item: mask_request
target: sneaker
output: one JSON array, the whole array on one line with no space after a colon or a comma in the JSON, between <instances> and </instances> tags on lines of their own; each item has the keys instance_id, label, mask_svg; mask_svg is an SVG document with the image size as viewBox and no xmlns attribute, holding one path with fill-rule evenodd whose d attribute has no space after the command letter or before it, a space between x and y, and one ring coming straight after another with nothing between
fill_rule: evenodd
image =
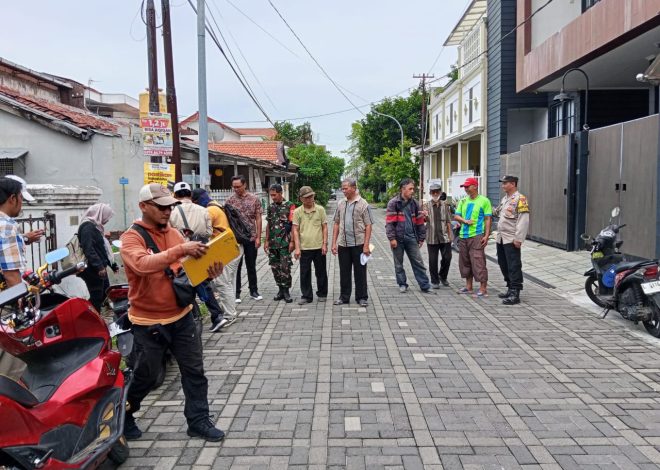
<instances>
[{"instance_id":1,"label":"sneaker","mask_svg":"<svg viewBox=\"0 0 660 470\"><path fill-rule=\"evenodd\" d=\"M125 438L128 440L134 440L139 439L142 435L142 431L138 427L135 420L134 415L127 413L125 416L124 431L123 433Z\"/></svg>"},{"instance_id":2,"label":"sneaker","mask_svg":"<svg viewBox=\"0 0 660 470\"><path fill-rule=\"evenodd\" d=\"M422 289L421 292L425 294L430 294L435 295L437 294L430 289Z\"/></svg>"},{"instance_id":3,"label":"sneaker","mask_svg":"<svg viewBox=\"0 0 660 470\"><path fill-rule=\"evenodd\" d=\"M223 328L229 327L231 325L237 320L236 316L233 316L227 315L225 318L227 322L223 326Z\"/></svg>"},{"instance_id":4,"label":"sneaker","mask_svg":"<svg viewBox=\"0 0 660 470\"><path fill-rule=\"evenodd\" d=\"M446 280L441 280L442 285L446 287L449 287L449 282Z\"/></svg>"},{"instance_id":5,"label":"sneaker","mask_svg":"<svg viewBox=\"0 0 660 470\"><path fill-rule=\"evenodd\" d=\"M222 320L215 322L211 325L210 332L215 332L226 326L229 321L227 318L223 318Z\"/></svg>"},{"instance_id":6,"label":"sneaker","mask_svg":"<svg viewBox=\"0 0 660 470\"><path fill-rule=\"evenodd\" d=\"M440 289L440 284L434 283L435 284L431 284L431 287L434 289Z\"/></svg>"},{"instance_id":7,"label":"sneaker","mask_svg":"<svg viewBox=\"0 0 660 470\"><path fill-rule=\"evenodd\" d=\"M310 303L312 303L312 300L306 298L302 298L302 296L298 302L297 301L298 305L304 305Z\"/></svg>"},{"instance_id":8,"label":"sneaker","mask_svg":"<svg viewBox=\"0 0 660 470\"><path fill-rule=\"evenodd\" d=\"M236 304L240 304L242 302L240 298L236 298L235 301Z\"/></svg>"},{"instance_id":9,"label":"sneaker","mask_svg":"<svg viewBox=\"0 0 660 470\"><path fill-rule=\"evenodd\" d=\"M261 300L264 298L257 292L259 291L254 291L250 293L250 297L255 300Z\"/></svg>"},{"instance_id":10,"label":"sneaker","mask_svg":"<svg viewBox=\"0 0 660 470\"><path fill-rule=\"evenodd\" d=\"M322 303L327 301L327 297L319 297L318 296L317 301Z\"/></svg>"},{"instance_id":11,"label":"sneaker","mask_svg":"<svg viewBox=\"0 0 660 470\"><path fill-rule=\"evenodd\" d=\"M399 287L400 293L406 293L408 290L408 286L402 285L400 286Z\"/></svg>"},{"instance_id":12,"label":"sneaker","mask_svg":"<svg viewBox=\"0 0 660 470\"><path fill-rule=\"evenodd\" d=\"M188 436L193 437L198 437L211 442L217 442L223 440L226 434L221 430L216 428L212 422L208 417L206 420L199 424L194 427L189 427L187 431Z\"/></svg>"}]
</instances>

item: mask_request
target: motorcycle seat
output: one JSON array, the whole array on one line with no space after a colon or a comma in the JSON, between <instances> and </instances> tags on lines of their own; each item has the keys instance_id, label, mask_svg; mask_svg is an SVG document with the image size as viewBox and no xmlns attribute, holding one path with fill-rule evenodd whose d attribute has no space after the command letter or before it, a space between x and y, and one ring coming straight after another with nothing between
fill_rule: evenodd
<instances>
[{"instance_id":1,"label":"motorcycle seat","mask_svg":"<svg viewBox=\"0 0 660 470\"><path fill-rule=\"evenodd\" d=\"M34 407L40 402L35 395L26 388L10 378L0 374L0 394L7 397L25 407Z\"/></svg>"},{"instance_id":2,"label":"motorcycle seat","mask_svg":"<svg viewBox=\"0 0 660 470\"><path fill-rule=\"evenodd\" d=\"M638 269L645 266L649 266L657 264L658 260L640 260L636 261L629 261L620 263L616 265L615 272L618 273L628 270Z\"/></svg>"}]
</instances>

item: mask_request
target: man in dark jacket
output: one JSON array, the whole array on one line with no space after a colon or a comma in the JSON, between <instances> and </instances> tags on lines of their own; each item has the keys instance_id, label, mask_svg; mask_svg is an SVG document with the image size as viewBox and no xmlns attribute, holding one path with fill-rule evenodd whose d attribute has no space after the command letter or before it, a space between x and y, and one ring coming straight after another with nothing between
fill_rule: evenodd
<instances>
[{"instance_id":1,"label":"man in dark jacket","mask_svg":"<svg viewBox=\"0 0 660 470\"><path fill-rule=\"evenodd\" d=\"M400 193L388 202L386 214L386 232L393 254L397 284L399 285L400 292L405 293L408 289L407 278L403 265L404 251L407 255L412 266L414 275L423 293L431 293L431 287L424 263L420 253L420 249L426 239L426 228L425 223L426 213L420 209L418 202L413 197L415 186L414 181L410 178L404 178L399 185Z\"/></svg>"}]
</instances>

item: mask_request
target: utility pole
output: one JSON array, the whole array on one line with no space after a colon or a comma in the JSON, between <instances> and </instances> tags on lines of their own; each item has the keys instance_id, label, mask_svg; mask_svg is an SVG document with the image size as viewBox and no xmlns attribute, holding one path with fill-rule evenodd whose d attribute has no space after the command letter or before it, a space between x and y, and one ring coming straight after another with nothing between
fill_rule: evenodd
<instances>
[{"instance_id":1,"label":"utility pole","mask_svg":"<svg viewBox=\"0 0 660 470\"><path fill-rule=\"evenodd\" d=\"M428 75L424 73L420 75L413 75L413 78L417 78L421 79L422 96L423 100L422 102L421 119L422 130L421 149L421 160L419 192L419 200L423 200L424 172L424 168L425 148L427 133L427 109L426 86L426 78L434 78L434 75Z\"/></svg>"},{"instance_id":2,"label":"utility pole","mask_svg":"<svg viewBox=\"0 0 660 470\"><path fill-rule=\"evenodd\" d=\"M205 34L205 0L197 0L197 25L198 47L198 90L199 112L199 149L200 177L201 187L208 188L209 184L208 178L209 172L208 147L208 129L207 106L206 73Z\"/></svg>"},{"instance_id":3,"label":"utility pole","mask_svg":"<svg viewBox=\"0 0 660 470\"><path fill-rule=\"evenodd\" d=\"M154 0L147 0L146 14L147 18L147 35L148 57L149 93L149 112L159 112L158 82L157 63L156 23ZM161 157L151 156L151 163L161 163Z\"/></svg>"},{"instance_id":4,"label":"utility pole","mask_svg":"<svg viewBox=\"0 0 660 470\"><path fill-rule=\"evenodd\" d=\"M180 150L180 145L177 102L174 75L173 57L169 0L161 0L163 21L162 28L164 51L166 79L166 89L167 109L171 116L173 145L171 162L175 165L175 181L182 181L182 174Z\"/></svg>"}]
</instances>

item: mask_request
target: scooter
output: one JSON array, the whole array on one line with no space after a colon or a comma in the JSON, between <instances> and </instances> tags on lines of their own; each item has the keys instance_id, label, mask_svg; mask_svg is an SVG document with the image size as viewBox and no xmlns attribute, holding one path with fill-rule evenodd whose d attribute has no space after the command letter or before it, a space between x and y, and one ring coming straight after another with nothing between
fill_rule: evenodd
<instances>
[{"instance_id":1,"label":"scooter","mask_svg":"<svg viewBox=\"0 0 660 470\"><path fill-rule=\"evenodd\" d=\"M126 394L131 378L131 370L121 370L122 353L112 348L114 335L121 349L132 334L113 323L108 327L89 302L79 298L70 298L52 290L65 277L75 274L85 268L85 263L80 263L62 271L47 270L48 266L61 260L68 255L68 249L64 248L47 254L46 263L35 273L27 273L22 283L0 292L0 347L26 363L26 370L17 382L0 375L0 468L17 469L72 469L97 468L107 457L117 464L123 463L129 456L129 449L123 434Z\"/></svg>"},{"instance_id":2,"label":"scooter","mask_svg":"<svg viewBox=\"0 0 660 470\"><path fill-rule=\"evenodd\" d=\"M592 268L586 272L585 290L589 298L597 305L605 309L604 319L611 309L618 311L624 319L637 323L641 321L649 333L656 337L660 337L660 278L658 268L658 260L645 259L628 261L620 251L623 241L619 239L619 232L626 224L619 225L612 222L621 212L617 206L612 211L609 225L602 229L594 239L584 234L580 237L591 244L591 252Z\"/></svg>"}]
</instances>

